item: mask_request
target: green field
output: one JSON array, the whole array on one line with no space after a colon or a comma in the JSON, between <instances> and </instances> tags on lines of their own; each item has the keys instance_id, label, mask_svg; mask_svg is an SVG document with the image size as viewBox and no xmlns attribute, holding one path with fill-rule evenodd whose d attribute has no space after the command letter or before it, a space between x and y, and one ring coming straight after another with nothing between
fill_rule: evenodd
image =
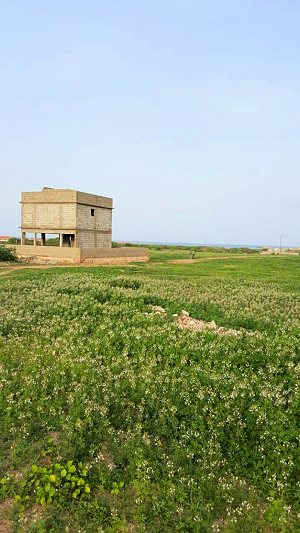
<instances>
[{"instance_id":1,"label":"green field","mask_svg":"<svg viewBox=\"0 0 300 533\"><path fill-rule=\"evenodd\" d=\"M171 264L166 260L185 258L190 252L153 250L151 263L121 267L95 267L6 270L0 278L0 531L7 532L200 532L296 532L300 530L299 408L300 340L300 257L266 257L255 255L224 258L198 252L192 264ZM196 319L215 321L218 326L238 331L238 335L222 335L208 330L197 332L179 329L173 316L185 309ZM151 306L162 306L167 313L155 314Z\"/></svg>"}]
</instances>

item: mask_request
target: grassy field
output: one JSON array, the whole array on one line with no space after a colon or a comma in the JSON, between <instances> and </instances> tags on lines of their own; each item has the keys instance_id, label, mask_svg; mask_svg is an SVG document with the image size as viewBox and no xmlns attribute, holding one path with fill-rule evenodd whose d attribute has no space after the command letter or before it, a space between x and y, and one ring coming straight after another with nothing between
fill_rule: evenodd
<instances>
[{"instance_id":1,"label":"grassy field","mask_svg":"<svg viewBox=\"0 0 300 533\"><path fill-rule=\"evenodd\" d=\"M154 250L150 264L137 264L127 267L106 267L6 270L0 279L0 532L204 532L295 532L300 530L299 436L300 258L249 256L219 258L197 254L192 264L171 264L167 260L184 258L181 251L166 252ZM185 309L196 319L215 322L219 326L236 331L238 335L223 335L207 330L199 332L179 329L173 316ZM156 314L151 306L162 306L167 312Z\"/></svg>"}]
</instances>

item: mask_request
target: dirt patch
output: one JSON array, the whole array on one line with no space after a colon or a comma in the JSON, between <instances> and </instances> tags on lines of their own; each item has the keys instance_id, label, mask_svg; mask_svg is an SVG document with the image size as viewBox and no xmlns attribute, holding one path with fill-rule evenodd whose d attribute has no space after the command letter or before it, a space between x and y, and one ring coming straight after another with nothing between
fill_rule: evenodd
<instances>
[{"instance_id":1,"label":"dirt patch","mask_svg":"<svg viewBox=\"0 0 300 533\"><path fill-rule=\"evenodd\" d=\"M38 527L40 521L43 520L45 513L45 508L40 505L36 504L34 506L24 512L24 515L22 512L22 521L21 523L23 528L22 531L28 533L34 530L40 530Z\"/></svg>"},{"instance_id":2,"label":"dirt patch","mask_svg":"<svg viewBox=\"0 0 300 533\"><path fill-rule=\"evenodd\" d=\"M60 432L56 431L50 431L49 434L48 433L50 439L56 444L58 444L60 442L61 438Z\"/></svg>"},{"instance_id":3,"label":"dirt patch","mask_svg":"<svg viewBox=\"0 0 300 533\"><path fill-rule=\"evenodd\" d=\"M13 526L12 522L6 519L1 519L0 517L0 533L12 533L13 531Z\"/></svg>"},{"instance_id":4,"label":"dirt patch","mask_svg":"<svg viewBox=\"0 0 300 533\"><path fill-rule=\"evenodd\" d=\"M103 462L109 471L113 471L116 466L112 458L109 453L106 449L102 449L100 453L98 455L96 460L99 461Z\"/></svg>"},{"instance_id":5,"label":"dirt patch","mask_svg":"<svg viewBox=\"0 0 300 533\"><path fill-rule=\"evenodd\" d=\"M188 264L193 263L199 261L196 259L179 259L175 260L169 260L166 262L173 264Z\"/></svg>"},{"instance_id":6,"label":"dirt patch","mask_svg":"<svg viewBox=\"0 0 300 533\"><path fill-rule=\"evenodd\" d=\"M11 533L13 530L13 523L8 518L9 515L12 511L15 505L15 503L13 499L10 498L0 503L0 533Z\"/></svg>"},{"instance_id":7,"label":"dirt patch","mask_svg":"<svg viewBox=\"0 0 300 533\"><path fill-rule=\"evenodd\" d=\"M112 459L108 453L107 451L103 451L102 454L101 458L103 462L104 462L110 472L111 471L115 468L115 465Z\"/></svg>"},{"instance_id":8,"label":"dirt patch","mask_svg":"<svg viewBox=\"0 0 300 533\"><path fill-rule=\"evenodd\" d=\"M20 470L12 470L9 474L11 478L12 478L16 481L20 481L23 477L24 476L24 472Z\"/></svg>"}]
</instances>

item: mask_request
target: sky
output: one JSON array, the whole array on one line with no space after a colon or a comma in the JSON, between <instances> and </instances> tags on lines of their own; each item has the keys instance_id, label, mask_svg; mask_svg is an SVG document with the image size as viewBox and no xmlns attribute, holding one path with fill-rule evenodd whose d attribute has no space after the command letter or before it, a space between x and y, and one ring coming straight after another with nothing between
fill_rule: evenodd
<instances>
[{"instance_id":1,"label":"sky","mask_svg":"<svg viewBox=\"0 0 300 533\"><path fill-rule=\"evenodd\" d=\"M20 191L38 191L44 186L76 189L114 198L113 235L114 240L205 243L279 244L280 234L284 244L296 245L300 243L300 30L300 1L293 0L109 0L0 0L0 235L16 235L20 232Z\"/></svg>"}]
</instances>

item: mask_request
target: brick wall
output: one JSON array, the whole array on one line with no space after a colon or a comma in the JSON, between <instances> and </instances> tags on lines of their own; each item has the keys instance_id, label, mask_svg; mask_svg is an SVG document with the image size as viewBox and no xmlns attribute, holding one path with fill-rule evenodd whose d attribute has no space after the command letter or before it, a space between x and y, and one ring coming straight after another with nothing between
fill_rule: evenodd
<instances>
[{"instance_id":1,"label":"brick wall","mask_svg":"<svg viewBox=\"0 0 300 533\"><path fill-rule=\"evenodd\" d=\"M95 247L95 239L94 232L92 231L84 231L80 230L82 231L78 231L77 238L77 246L80 247L87 248L91 248Z\"/></svg>"},{"instance_id":2,"label":"brick wall","mask_svg":"<svg viewBox=\"0 0 300 533\"><path fill-rule=\"evenodd\" d=\"M81 250L81 261L86 260L100 258L128 258L132 257L137 258L141 258L141 260L148 260L149 254L149 250L145 248L125 247L116 247L118 248L103 249L99 248L89 249L85 249Z\"/></svg>"},{"instance_id":3,"label":"brick wall","mask_svg":"<svg viewBox=\"0 0 300 533\"><path fill-rule=\"evenodd\" d=\"M96 247L99 248L111 248L111 234L105 234L97 233L96 240Z\"/></svg>"},{"instance_id":4,"label":"brick wall","mask_svg":"<svg viewBox=\"0 0 300 533\"><path fill-rule=\"evenodd\" d=\"M86 261L100 259L120 259L125 258L143 261L148 261L149 257L149 252L148 248L136 248L132 247L128 248L124 246L119 248L109 248L85 249L81 250L81 261Z\"/></svg>"},{"instance_id":5,"label":"brick wall","mask_svg":"<svg viewBox=\"0 0 300 533\"><path fill-rule=\"evenodd\" d=\"M77 225L78 229L105 230L111 230L112 222L112 213L111 209L107 209L78 204L77 207ZM92 208L94 211L94 216L91 215Z\"/></svg>"},{"instance_id":6,"label":"brick wall","mask_svg":"<svg viewBox=\"0 0 300 533\"><path fill-rule=\"evenodd\" d=\"M112 210L103 208L78 204L77 207L77 227L79 228L77 241L79 247L88 248L96 247L103 248L111 248ZM91 215L92 208L94 211L94 216Z\"/></svg>"},{"instance_id":7,"label":"brick wall","mask_svg":"<svg viewBox=\"0 0 300 533\"><path fill-rule=\"evenodd\" d=\"M107 231L112 229L112 210L108 209L106 209L96 208L95 212L96 218L96 229L100 230L104 230Z\"/></svg>"},{"instance_id":8,"label":"brick wall","mask_svg":"<svg viewBox=\"0 0 300 533\"><path fill-rule=\"evenodd\" d=\"M96 211L96 208L92 208L91 206L81 205L77 205L77 225L78 229L87 229L94 230L95 228L95 217L91 216L91 209L95 209Z\"/></svg>"},{"instance_id":9,"label":"brick wall","mask_svg":"<svg viewBox=\"0 0 300 533\"><path fill-rule=\"evenodd\" d=\"M15 247L18 257L29 258L32 260L40 258L57 259L57 260L73 262L95 261L95 265L98 258L100 263L103 260L111 260L116 262L116 264L121 260L144 261L148 260L149 253L148 249L142 248L127 247L113 248L85 248L81 249L77 248L60 247L52 246L38 247L30 245L14 245L13 248Z\"/></svg>"},{"instance_id":10,"label":"brick wall","mask_svg":"<svg viewBox=\"0 0 300 533\"><path fill-rule=\"evenodd\" d=\"M38 204L34 203L30 204L22 204L22 227L27 228L48 229L74 229L76 226L76 204L66 203L68 204Z\"/></svg>"},{"instance_id":11,"label":"brick wall","mask_svg":"<svg viewBox=\"0 0 300 533\"><path fill-rule=\"evenodd\" d=\"M81 257L79 249L75 248L64 247L48 246L43 247L39 246L27 245L17 245L13 247L15 248L18 256L27 258L30 257L47 257L57 259L68 259L75 260L79 262Z\"/></svg>"}]
</instances>

